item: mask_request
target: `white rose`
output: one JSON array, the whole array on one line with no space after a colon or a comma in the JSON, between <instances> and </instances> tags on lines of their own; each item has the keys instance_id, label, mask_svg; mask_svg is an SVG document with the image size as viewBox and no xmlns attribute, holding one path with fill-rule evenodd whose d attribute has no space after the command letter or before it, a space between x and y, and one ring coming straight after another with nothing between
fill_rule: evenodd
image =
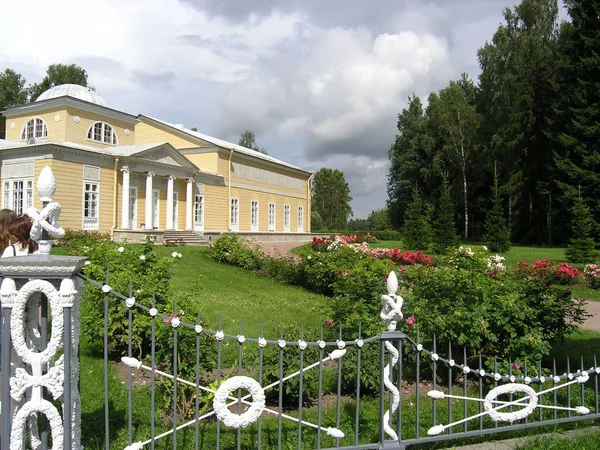
<instances>
[{"instance_id":1,"label":"white rose","mask_svg":"<svg viewBox=\"0 0 600 450\"><path fill-rule=\"evenodd\" d=\"M146 259L145 255L140 255L139 258L141 260L145 260Z\"/></svg>"},{"instance_id":2,"label":"white rose","mask_svg":"<svg viewBox=\"0 0 600 450\"><path fill-rule=\"evenodd\" d=\"M176 252L172 252L172 255L170 255L174 258L177 258L178 257L178 253Z\"/></svg>"},{"instance_id":3,"label":"white rose","mask_svg":"<svg viewBox=\"0 0 600 450\"><path fill-rule=\"evenodd\" d=\"M124 251L124 247L120 246L122 247L120 247L116 250L121 253L125 252Z\"/></svg>"}]
</instances>

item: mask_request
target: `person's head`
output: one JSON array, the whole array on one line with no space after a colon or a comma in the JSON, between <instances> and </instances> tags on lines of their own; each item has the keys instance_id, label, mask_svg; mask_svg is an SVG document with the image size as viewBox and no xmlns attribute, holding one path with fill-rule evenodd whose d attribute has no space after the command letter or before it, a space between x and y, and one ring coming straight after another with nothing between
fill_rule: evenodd
<instances>
[{"instance_id":1,"label":"person's head","mask_svg":"<svg viewBox=\"0 0 600 450\"><path fill-rule=\"evenodd\" d=\"M9 209L2 209L0 212L0 255L9 244L9 234L7 228L8 223L9 223L17 218L17 214L13 210Z\"/></svg>"},{"instance_id":2,"label":"person's head","mask_svg":"<svg viewBox=\"0 0 600 450\"><path fill-rule=\"evenodd\" d=\"M9 209L3 209L1 210L0 211L0 227L4 228L9 223L17 218L17 215L13 210Z\"/></svg>"},{"instance_id":3,"label":"person's head","mask_svg":"<svg viewBox=\"0 0 600 450\"><path fill-rule=\"evenodd\" d=\"M29 253L36 251L38 247L37 243L30 238L30 233L32 226L32 222L30 218L24 215L22 215L10 222L7 227L9 233L13 242L18 245L23 249L27 248Z\"/></svg>"}]
</instances>

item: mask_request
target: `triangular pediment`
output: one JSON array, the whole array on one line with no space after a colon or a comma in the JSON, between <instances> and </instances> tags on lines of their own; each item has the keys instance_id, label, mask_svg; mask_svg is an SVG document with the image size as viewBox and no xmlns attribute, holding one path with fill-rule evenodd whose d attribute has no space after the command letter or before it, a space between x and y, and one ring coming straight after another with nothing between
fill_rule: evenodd
<instances>
[{"instance_id":1,"label":"triangular pediment","mask_svg":"<svg viewBox=\"0 0 600 450\"><path fill-rule=\"evenodd\" d=\"M190 168L195 168L195 166L186 158L178 152L169 144L164 144L157 147L146 150L133 155L132 158L141 159L149 161L181 167Z\"/></svg>"}]
</instances>

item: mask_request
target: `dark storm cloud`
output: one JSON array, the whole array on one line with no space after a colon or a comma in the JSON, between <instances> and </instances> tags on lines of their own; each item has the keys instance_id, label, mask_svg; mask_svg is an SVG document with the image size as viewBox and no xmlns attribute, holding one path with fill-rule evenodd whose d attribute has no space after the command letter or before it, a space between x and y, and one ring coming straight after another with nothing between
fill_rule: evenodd
<instances>
[{"instance_id":1,"label":"dark storm cloud","mask_svg":"<svg viewBox=\"0 0 600 450\"><path fill-rule=\"evenodd\" d=\"M147 72L143 71L132 71L132 80L137 83L141 84L144 88L149 89L170 89L172 85L173 80L176 79L176 75L171 71L167 71L156 73Z\"/></svg>"}]
</instances>

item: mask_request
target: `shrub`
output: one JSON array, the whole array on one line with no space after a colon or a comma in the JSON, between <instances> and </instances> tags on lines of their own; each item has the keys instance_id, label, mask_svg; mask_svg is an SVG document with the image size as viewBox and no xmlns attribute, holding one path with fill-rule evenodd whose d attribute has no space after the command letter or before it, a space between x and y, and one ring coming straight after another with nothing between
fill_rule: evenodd
<instances>
[{"instance_id":1,"label":"shrub","mask_svg":"<svg viewBox=\"0 0 600 450\"><path fill-rule=\"evenodd\" d=\"M429 218L430 216L427 206L415 188L412 201L407 211L407 216L403 230L403 241L407 248L415 250L426 250L430 245L432 238L432 231Z\"/></svg>"},{"instance_id":2,"label":"shrub","mask_svg":"<svg viewBox=\"0 0 600 450\"><path fill-rule=\"evenodd\" d=\"M487 213L485 221L485 234L484 239L489 250L493 252L497 252L501 253L509 250L511 245L510 238L510 230L504 215L502 204L502 202L497 184L497 176L495 176L495 184L493 196L493 205L490 211Z\"/></svg>"},{"instance_id":3,"label":"shrub","mask_svg":"<svg viewBox=\"0 0 600 450\"><path fill-rule=\"evenodd\" d=\"M574 284L579 281L581 275L580 271L564 262L560 264L552 262L548 259L537 260L531 265L524 261L519 261L517 264L518 268L514 272L515 276L520 279L528 280L534 283L541 282L547 285L557 284L564 285Z\"/></svg>"},{"instance_id":4,"label":"shrub","mask_svg":"<svg viewBox=\"0 0 600 450\"><path fill-rule=\"evenodd\" d=\"M154 294L157 309L163 312L168 299L171 281L171 268L179 257L159 258L154 251L154 243L148 240L144 245L130 245L99 239L92 233L89 241L85 236L67 240L65 247L67 255L84 256L89 258L83 270L83 274L100 284L105 284L108 270L108 285L115 291L127 296L130 289L137 302L150 308ZM82 334L87 335L92 341L101 342L103 334L104 308L104 294L100 289L89 287L83 290L82 303ZM109 302L108 323L111 340L111 353L118 357L123 356L127 347L128 325L128 309L123 300L111 297ZM150 327L150 317L146 314L141 314L133 320L132 340L135 353L139 358L145 355L149 347Z\"/></svg>"},{"instance_id":5,"label":"shrub","mask_svg":"<svg viewBox=\"0 0 600 450\"><path fill-rule=\"evenodd\" d=\"M457 247L460 240L456 233L456 229L454 219L454 206L452 200L448 183L446 177L444 177L443 183L440 195L439 203L433 228L434 229L433 238L433 249L436 253L445 254Z\"/></svg>"},{"instance_id":6,"label":"shrub","mask_svg":"<svg viewBox=\"0 0 600 450\"><path fill-rule=\"evenodd\" d=\"M94 245L106 242L111 242L110 233L102 233L95 231L90 231L66 229L65 232L65 236L61 239L55 241L55 246L64 246L68 248L77 248L85 246L94 246Z\"/></svg>"},{"instance_id":7,"label":"shrub","mask_svg":"<svg viewBox=\"0 0 600 450\"><path fill-rule=\"evenodd\" d=\"M595 289L600 289L600 268L595 264L587 264L584 269L584 276L587 284L590 288Z\"/></svg>"},{"instance_id":8,"label":"shrub","mask_svg":"<svg viewBox=\"0 0 600 450\"><path fill-rule=\"evenodd\" d=\"M592 261L595 254L594 250L595 244L592 234L592 230L594 223L588 207L585 204L583 199L580 194L575 200L574 206L571 210L572 220L572 235L565 253L567 261L577 263L586 263Z\"/></svg>"},{"instance_id":9,"label":"shrub","mask_svg":"<svg viewBox=\"0 0 600 450\"><path fill-rule=\"evenodd\" d=\"M243 240L234 233L230 234L222 234L210 247L210 254L215 260L233 265L239 267L252 270L259 269L261 261L264 255L262 248L262 243L254 241L248 238Z\"/></svg>"}]
</instances>

